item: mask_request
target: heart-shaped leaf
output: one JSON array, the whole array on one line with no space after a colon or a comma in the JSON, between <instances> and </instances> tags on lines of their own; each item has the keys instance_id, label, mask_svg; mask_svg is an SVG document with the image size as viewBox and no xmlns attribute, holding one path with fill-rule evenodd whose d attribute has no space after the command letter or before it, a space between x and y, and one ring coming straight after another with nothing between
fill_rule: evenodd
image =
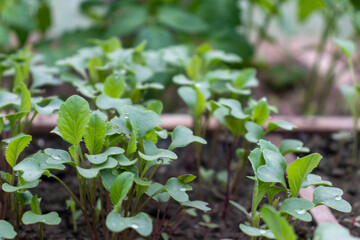
<instances>
[{"instance_id":1,"label":"heart-shaped leaf","mask_svg":"<svg viewBox=\"0 0 360 240\"><path fill-rule=\"evenodd\" d=\"M49 157L46 162L49 164L61 164L66 163L74 165L74 163L71 158L69 153L63 150L50 148L46 148L44 151Z\"/></svg>"},{"instance_id":2,"label":"heart-shaped leaf","mask_svg":"<svg viewBox=\"0 0 360 240\"><path fill-rule=\"evenodd\" d=\"M278 121L276 122L270 122L267 127L266 133L268 133L272 131L280 128L286 130L290 131L291 130L295 129L296 127L297 126L289 122L285 121Z\"/></svg>"},{"instance_id":3,"label":"heart-shaped leaf","mask_svg":"<svg viewBox=\"0 0 360 240\"><path fill-rule=\"evenodd\" d=\"M259 145L261 150L264 151L266 149L276 152L280 153L279 149L273 144L270 142L266 140L261 139L260 141L259 139L258 145Z\"/></svg>"},{"instance_id":4,"label":"heart-shaped leaf","mask_svg":"<svg viewBox=\"0 0 360 240\"><path fill-rule=\"evenodd\" d=\"M22 222L26 225L38 223L43 223L49 225L57 225L61 222L61 218L59 217L58 213L54 212L52 212L45 214L35 214L35 213L31 211L26 211L28 212L25 212L22 218Z\"/></svg>"},{"instance_id":5,"label":"heart-shaped leaf","mask_svg":"<svg viewBox=\"0 0 360 240\"><path fill-rule=\"evenodd\" d=\"M184 126L177 126L173 132L171 136L172 141L169 147L169 150L172 150L179 147L184 147L188 145L193 142L197 142L202 144L206 144L207 142L203 138L196 136L194 136L192 130Z\"/></svg>"},{"instance_id":6,"label":"heart-shaped leaf","mask_svg":"<svg viewBox=\"0 0 360 240\"><path fill-rule=\"evenodd\" d=\"M208 204L207 202L199 201L190 201L188 202L182 202L181 205L184 206L195 208L203 211L206 212L211 210L212 209L207 206Z\"/></svg>"},{"instance_id":7,"label":"heart-shaped leaf","mask_svg":"<svg viewBox=\"0 0 360 240\"><path fill-rule=\"evenodd\" d=\"M125 106L121 107L121 113L124 118L132 116L135 121L138 128L139 138L142 138L151 131L158 125L162 122L159 115L154 112L150 110L142 110L137 108L133 106Z\"/></svg>"},{"instance_id":8,"label":"heart-shaped leaf","mask_svg":"<svg viewBox=\"0 0 360 240\"><path fill-rule=\"evenodd\" d=\"M138 159L137 158L133 160L128 159L124 154L121 154L111 157L118 161L119 165L122 166L129 166L134 165L137 161Z\"/></svg>"},{"instance_id":9,"label":"heart-shaped leaf","mask_svg":"<svg viewBox=\"0 0 360 240\"><path fill-rule=\"evenodd\" d=\"M152 231L152 221L150 217L146 214L142 212L133 217L129 217L125 218L123 217L118 213L113 211L111 212L110 212L106 219L106 225L109 230L113 232L121 232L127 228L131 228L135 230L140 235L145 237L150 235Z\"/></svg>"},{"instance_id":10,"label":"heart-shaped leaf","mask_svg":"<svg viewBox=\"0 0 360 240\"><path fill-rule=\"evenodd\" d=\"M147 189L146 193L149 197L152 196L152 200L153 199L159 202L165 202L169 201L170 196L168 192L167 193L163 185L159 183L155 182L154 182L150 184L148 189Z\"/></svg>"},{"instance_id":11,"label":"heart-shaped leaf","mask_svg":"<svg viewBox=\"0 0 360 240\"><path fill-rule=\"evenodd\" d=\"M257 148L256 148L249 154L248 158L252 166L253 170L255 174L256 175L257 175L257 171L259 167L266 164L265 160L262 153L261 149Z\"/></svg>"},{"instance_id":12,"label":"heart-shaped leaf","mask_svg":"<svg viewBox=\"0 0 360 240\"><path fill-rule=\"evenodd\" d=\"M88 102L80 96L74 95L66 100L60 107L59 114L57 121L59 130L62 135L63 139L67 141L73 145L78 145L83 137L86 127L90 119L90 111Z\"/></svg>"},{"instance_id":13,"label":"heart-shaped leaf","mask_svg":"<svg viewBox=\"0 0 360 240\"><path fill-rule=\"evenodd\" d=\"M229 115L234 117L238 119L244 119L248 118L248 115L244 113L240 102L236 100L232 99L220 99L219 102L222 105L228 108L229 110Z\"/></svg>"},{"instance_id":14,"label":"heart-shaped leaf","mask_svg":"<svg viewBox=\"0 0 360 240\"><path fill-rule=\"evenodd\" d=\"M119 147L109 147L105 152L95 155L86 155L89 161L93 164L101 164L105 162L108 158L110 156L115 155L122 154L126 151L125 150Z\"/></svg>"},{"instance_id":15,"label":"heart-shaped leaf","mask_svg":"<svg viewBox=\"0 0 360 240\"><path fill-rule=\"evenodd\" d=\"M178 158L176 154L173 152L169 150L163 149L158 149L155 144L151 141L146 139L143 145L143 146L145 153L138 152L139 156L143 159L147 161L153 161L157 160L161 158L173 159L177 159Z\"/></svg>"},{"instance_id":16,"label":"heart-shaped leaf","mask_svg":"<svg viewBox=\"0 0 360 240\"><path fill-rule=\"evenodd\" d=\"M326 187L320 186L315 189L313 193L313 202L316 206L319 205L325 205L338 211L343 212L350 212L352 208L350 204L346 201L342 199L343 192L341 189L332 187Z\"/></svg>"},{"instance_id":17,"label":"heart-shaped leaf","mask_svg":"<svg viewBox=\"0 0 360 240\"><path fill-rule=\"evenodd\" d=\"M299 191L303 183L307 177L312 171L319 163L322 158L323 157L319 154L315 153L316 154L311 154L306 156L302 158L297 159L292 163L289 166L287 170L289 185L291 192L293 197L297 197Z\"/></svg>"},{"instance_id":18,"label":"heart-shaped leaf","mask_svg":"<svg viewBox=\"0 0 360 240\"><path fill-rule=\"evenodd\" d=\"M248 121L248 122L245 123L245 127L247 131L246 135L245 136L246 140L250 142L255 143L259 140L265 138L265 134L261 126L256 123Z\"/></svg>"},{"instance_id":19,"label":"heart-shaped leaf","mask_svg":"<svg viewBox=\"0 0 360 240\"><path fill-rule=\"evenodd\" d=\"M282 155L285 155L289 153L302 152L302 153L307 152L309 152L309 150L307 147L303 147L303 142L295 139L287 139L282 141L280 147L280 151Z\"/></svg>"},{"instance_id":20,"label":"heart-shaped leaf","mask_svg":"<svg viewBox=\"0 0 360 240\"><path fill-rule=\"evenodd\" d=\"M286 162L282 155L276 152L265 149L263 152L263 156L265 160L266 164L259 167L257 171L257 176L261 181L266 182L270 182L279 183L286 187L286 183L285 180L284 175L286 168L287 167Z\"/></svg>"},{"instance_id":21,"label":"heart-shaped leaf","mask_svg":"<svg viewBox=\"0 0 360 240\"><path fill-rule=\"evenodd\" d=\"M332 183L329 181L322 180L321 176L320 176L313 174L309 174L302 184L301 188L305 188L312 185L319 185L332 186Z\"/></svg>"},{"instance_id":22,"label":"heart-shaped leaf","mask_svg":"<svg viewBox=\"0 0 360 240\"><path fill-rule=\"evenodd\" d=\"M311 216L307 211L315 207L314 203L308 200L300 198L289 198L284 201L281 205L280 210L281 213L286 213L291 215L300 220L308 222L312 220Z\"/></svg>"},{"instance_id":23,"label":"heart-shaped leaf","mask_svg":"<svg viewBox=\"0 0 360 240\"><path fill-rule=\"evenodd\" d=\"M21 101L21 98L16 94L9 92L0 92L0 108L2 108L9 105L19 105Z\"/></svg>"},{"instance_id":24,"label":"heart-shaped leaf","mask_svg":"<svg viewBox=\"0 0 360 240\"><path fill-rule=\"evenodd\" d=\"M14 192L25 189L25 190L28 189L33 188L37 186L38 186L39 182L39 180L37 180L33 182L26 183L20 186L12 186L6 183L5 183L1 186L4 192Z\"/></svg>"},{"instance_id":25,"label":"heart-shaped leaf","mask_svg":"<svg viewBox=\"0 0 360 240\"><path fill-rule=\"evenodd\" d=\"M16 171L21 171L22 173L22 178L27 182L32 182L40 178L44 170L40 167L40 163L34 158L30 157L25 159L15 166L14 169Z\"/></svg>"},{"instance_id":26,"label":"heart-shaped leaf","mask_svg":"<svg viewBox=\"0 0 360 240\"><path fill-rule=\"evenodd\" d=\"M293 227L289 225L286 219L280 215L280 213L276 211L273 207L266 205L261 210L261 215L264 221L274 235L277 240L296 240L296 236L294 232Z\"/></svg>"},{"instance_id":27,"label":"heart-shaped leaf","mask_svg":"<svg viewBox=\"0 0 360 240\"><path fill-rule=\"evenodd\" d=\"M52 114L56 111L59 110L60 107L63 102L63 101L57 98L53 99L45 99L42 101L38 103L34 104L34 106L37 112L43 115L48 115Z\"/></svg>"},{"instance_id":28,"label":"heart-shaped leaf","mask_svg":"<svg viewBox=\"0 0 360 240\"><path fill-rule=\"evenodd\" d=\"M261 237L261 236L265 237L269 239L275 239L275 237L273 233L269 230L261 229L245 225L246 224L240 224L239 226L240 230L249 236L256 237Z\"/></svg>"},{"instance_id":29,"label":"heart-shaped leaf","mask_svg":"<svg viewBox=\"0 0 360 240\"><path fill-rule=\"evenodd\" d=\"M315 229L314 236L313 240L340 240L338 239L345 240L359 240L360 238L351 236L351 235L348 229L340 225L331 223L324 223L320 225Z\"/></svg>"},{"instance_id":30,"label":"heart-shaped leaf","mask_svg":"<svg viewBox=\"0 0 360 240\"><path fill-rule=\"evenodd\" d=\"M188 202L189 200L189 198L186 192L187 191L192 190L192 187L176 178L171 178L166 182L165 187L166 190L172 198L181 203L184 202Z\"/></svg>"},{"instance_id":31,"label":"heart-shaped leaf","mask_svg":"<svg viewBox=\"0 0 360 240\"><path fill-rule=\"evenodd\" d=\"M118 163L115 159L111 158L108 159L108 160L100 164L95 164L91 166L92 167L88 169L79 167L78 166L76 167L79 174L88 179L94 178L100 173L98 172L104 169L110 169L115 168L118 164Z\"/></svg>"},{"instance_id":32,"label":"heart-shaped leaf","mask_svg":"<svg viewBox=\"0 0 360 240\"><path fill-rule=\"evenodd\" d=\"M96 106L100 109L106 110L113 109L114 109L119 113L122 106L131 104L131 100L127 98L122 99L118 99L112 98L105 94L100 94L96 99Z\"/></svg>"},{"instance_id":33,"label":"heart-shaped leaf","mask_svg":"<svg viewBox=\"0 0 360 240\"><path fill-rule=\"evenodd\" d=\"M0 238L9 239L14 239L17 234L14 230L13 226L8 222L4 220L0 220Z\"/></svg>"}]
</instances>

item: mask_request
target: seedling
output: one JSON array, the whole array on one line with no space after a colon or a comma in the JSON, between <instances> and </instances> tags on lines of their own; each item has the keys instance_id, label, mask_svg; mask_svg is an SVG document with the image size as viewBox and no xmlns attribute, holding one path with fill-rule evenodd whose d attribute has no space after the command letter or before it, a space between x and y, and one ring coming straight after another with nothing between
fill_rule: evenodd
<instances>
[{"instance_id":1,"label":"seedling","mask_svg":"<svg viewBox=\"0 0 360 240\"><path fill-rule=\"evenodd\" d=\"M342 198L343 193L342 190L331 186L330 182L321 180L321 178L311 174L312 170L318 165L322 157L318 154L312 154L297 159L287 167L283 154L278 148L269 142L264 140L258 140L259 147L252 151L249 157L255 176L249 177L255 181L253 196L251 213L247 213L244 208L238 208L250 218L250 225L240 224L240 229L254 239L263 236L270 238L283 239L297 239L292 226L299 220L304 221L311 221L311 215L307 212L314 207L320 205L325 205L336 210L343 212L351 212L351 205ZM325 185L317 187L314 191L312 202L298 197L300 189L312 185ZM262 199L267 196L267 204L261 208L260 213L257 211ZM285 196L285 200L281 202L275 197L282 192ZM260 228L261 218L268 228ZM287 175L287 179L283 176Z\"/></svg>"},{"instance_id":2,"label":"seedling","mask_svg":"<svg viewBox=\"0 0 360 240\"><path fill-rule=\"evenodd\" d=\"M353 141L352 158L354 162L358 161L358 156L359 154L357 149L358 147L358 109L357 111L359 96L359 86L356 77L352 60L352 57L356 50L356 47L354 43L348 40L340 39L335 39L335 43L346 57L349 67L353 84L352 86L345 85L340 88L341 92L344 97L350 108L353 119Z\"/></svg>"}]
</instances>

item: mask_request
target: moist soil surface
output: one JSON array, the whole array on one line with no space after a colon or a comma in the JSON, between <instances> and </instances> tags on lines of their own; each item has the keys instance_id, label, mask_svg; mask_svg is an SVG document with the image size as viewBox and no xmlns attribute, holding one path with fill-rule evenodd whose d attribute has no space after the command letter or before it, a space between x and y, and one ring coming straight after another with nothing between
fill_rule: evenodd
<instances>
[{"instance_id":1,"label":"moist soil surface","mask_svg":"<svg viewBox=\"0 0 360 240\"><path fill-rule=\"evenodd\" d=\"M197 216L192 216L188 214L178 215L174 221L170 221L180 207L176 202L171 202L168 213L165 217L165 222L168 226L164 232L171 233L171 239L248 239L250 239L239 230L239 224L247 221L247 217L230 204L226 219L222 218L223 205L225 193L224 185L214 177L208 181L202 180L202 192L198 191L198 181L191 184L194 190L189 192L190 200L202 200L208 202L212 210L206 213L211 217L211 223L217 224L217 228L208 228L203 226L203 212L197 210ZM333 211L340 224L350 229L355 236L360 236L360 228L354 220L360 213L360 186L360 176L354 164L351 160L351 143L332 140L330 135L309 135L296 133L290 137L303 140L306 146L310 148L312 152L317 152L323 155L323 159L314 173L321 175L323 179L331 181L335 187L343 189L344 193L343 198L349 202L353 208L352 213L346 214ZM54 240L59 239L90 239L86 226L82 217L77 220L78 230L74 232L70 210L66 208L66 201L69 197L68 193L58 182L44 177L38 187L30 190L34 194L38 194L38 197L42 198L41 205L43 213L54 211L58 212L62 220L59 226L44 226L44 238ZM162 165L157 173L155 180L164 184L168 178L190 173L197 175L194 169L193 149L190 147L175 151L180 157L169 165ZM47 147L67 149L68 145L56 136L34 136L26 154L30 154ZM212 159L211 163L203 161L203 165L212 168L217 172L226 169L226 157L224 153L225 143L219 140L213 159L209 155L209 149L205 148L204 159ZM230 198L245 207L249 212L251 206L251 201L253 186L253 181L243 177L239 185L239 192ZM62 179L77 194L77 180L75 170L69 166L63 171L52 172ZM297 223L294 228L300 239L307 239L311 238L316 225L313 221L308 223ZM38 239L37 225L22 225L18 239ZM145 211L153 218L154 230L156 229L157 203L152 200ZM244 176L254 175L248 163ZM163 204L160 208L160 219L162 217L167 204ZM151 235L143 239L153 239ZM104 239L106 238L101 234L99 238ZM164 148L168 143L164 142ZM210 140L208 146L212 145ZM178 226L174 227L177 222Z\"/></svg>"}]
</instances>

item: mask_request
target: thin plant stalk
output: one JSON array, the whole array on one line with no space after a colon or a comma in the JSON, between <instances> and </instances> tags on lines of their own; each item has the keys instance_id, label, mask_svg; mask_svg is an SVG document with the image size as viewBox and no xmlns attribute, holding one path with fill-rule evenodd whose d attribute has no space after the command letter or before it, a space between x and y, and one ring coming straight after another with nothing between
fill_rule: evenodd
<instances>
[{"instance_id":1,"label":"thin plant stalk","mask_svg":"<svg viewBox=\"0 0 360 240\"><path fill-rule=\"evenodd\" d=\"M356 162L358 155L358 148L357 150L358 142L358 133L357 129L358 123L358 114L357 109L356 107L352 109L353 121L353 143L352 158L354 162ZM351 60L352 59L348 59L348 63L354 87L358 86L357 85L356 77L354 68L353 63ZM360 165L360 162L357 164Z\"/></svg>"},{"instance_id":2,"label":"thin plant stalk","mask_svg":"<svg viewBox=\"0 0 360 240\"><path fill-rule=\"evenodd\" d=\"M302 108L302 112L306 114L309 114L312 100L316 92L318 77L319 67L324 55L325 49L327 42L327 40L332 32L335 21L334 17L330 16L329 16L325 19L326 25L321 36L320 42L317 48L316 52L316 56L314 62L310 71L307 78L307 86L304 97L304 102Z\"/></svg>"}]
</instances>

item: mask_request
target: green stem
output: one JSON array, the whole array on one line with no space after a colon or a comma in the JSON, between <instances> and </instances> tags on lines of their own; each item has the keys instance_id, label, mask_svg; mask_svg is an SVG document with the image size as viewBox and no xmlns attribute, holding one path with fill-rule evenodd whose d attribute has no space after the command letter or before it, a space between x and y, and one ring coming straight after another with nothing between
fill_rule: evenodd
<instances>
[{"instance_id":1,"label":"green stem","mask_svg":"<svg viewBox=\"0 0 360 240\"><path fill-rule=\"evenodd\" d=\"M353 123L353 145L352 156L353 162L355 162L357 161L358 153L358 148L357 150L358 144L358 132L357 128L358 124L358 116L357 109L355 106L353 109L352 107ZM355 73L353 64L351 60L352 59L348 59L348 63L354 88L358 87L357 86L356 76ZM360 165L360 161L358 164Z\"/></svg>"},{"instance_id":2,"label":"green stem","mask_svg":"<svg viewBox=\"0 0 360 240\"><path fill-rule=\"evenodd\" d=\"M43 223L39 223L39 239L42 240L43 240Z\"/></svg>"}]
</instances>

